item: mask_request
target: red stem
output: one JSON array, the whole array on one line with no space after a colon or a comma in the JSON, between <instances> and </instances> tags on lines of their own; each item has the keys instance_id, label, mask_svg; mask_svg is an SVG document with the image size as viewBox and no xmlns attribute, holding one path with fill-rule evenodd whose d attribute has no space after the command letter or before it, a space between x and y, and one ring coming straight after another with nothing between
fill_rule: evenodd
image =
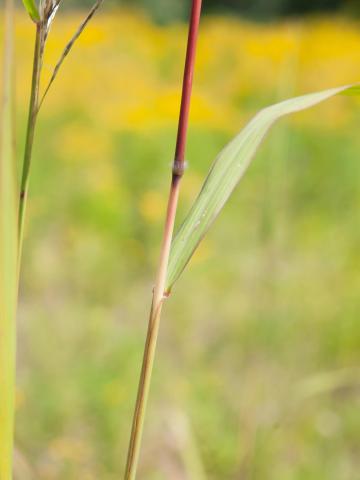
<instances>
[{"instance_id":1,"label":"red stem","mask_svg":"<svg viewBox=\"0 0 360 480\"><path fill-rule=\"evenodd\" d=\"M156 279L153 294L153 299L150 314L146 341L144 350L142 366L132 426L124 480L135 480L141 444L145 413L155 355L158 334L162 307L165 296L165 287L168 263L176 215L181 178L184 172L186 143L193 75L197 40L202 0L193 0L190 21L185 67L183 81L182 95L175 155L173 166L172 179L169 196L162 242Z\"/></svg>"},{"instance_id":2,"label":"red stem","mask_svg":"<svg viewBox=\"0 0 360 480\"><path fill-rule=\"evenodd\" d=\"M202 0L193 0L190 21L186 57L183 80L181 104L178 126L177 138L173 174L174 172L174 176L180 176L183 174L185 161L185 151L187 136L189 115L195 60L197 41L202 4Z\"/></svg>"}]
</instances>

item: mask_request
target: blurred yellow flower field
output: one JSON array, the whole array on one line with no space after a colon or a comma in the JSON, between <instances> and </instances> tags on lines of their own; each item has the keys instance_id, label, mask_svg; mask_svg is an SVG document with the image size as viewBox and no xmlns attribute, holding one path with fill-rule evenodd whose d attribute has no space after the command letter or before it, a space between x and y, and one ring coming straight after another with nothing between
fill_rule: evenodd
<instances>
[{"instance_id":1,"label":"blurred yellow flower field","mask_svg":"<svg viewBox=\"0 0 360 480\"><path fill-rule=\"evenodd\" d=\"M252 99L251 108L261 106L268 101L277 100L283 93L300 93L358 81L360 74L360 35L358 23L338 18L321 18L308 21L290 21L265 25L250 23L236 19L210 17L203 20L199 49L194 96L192 107L192 120L195 124L237 131L248 114L240 105L248 99ZM72 52L52 94L47 103L46 114L64 109L70 103L86 110L92 120L100 123L105 130L137 129L144 130L175 122L178 114L180 77L186 37L186 25L156 26L145 17L134 11L121 11L114 15L100 14L79 41L79 47ZM18 49L18 92L23 109L27 104L27 93L23 81L29 74L32 45L32 30L25 16L19 16L17 29ZM81 14L57 18L48 47L45 68L49 75L62 49L81 20ZM331 105L332 117L324 116L324 122L335 127L338 116L341 123L347 118L340 104L336 110Z\"/></svg>"}]
</instances>

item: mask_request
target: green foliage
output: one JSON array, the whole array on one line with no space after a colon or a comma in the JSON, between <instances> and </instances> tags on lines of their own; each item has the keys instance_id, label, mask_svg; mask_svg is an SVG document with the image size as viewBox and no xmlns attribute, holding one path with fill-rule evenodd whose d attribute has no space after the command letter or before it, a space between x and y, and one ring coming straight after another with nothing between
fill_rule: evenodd
<instances>
[{"instance_id":1,"label":"green foliage","mask_svg":"<svg viewBox=\"0 0 360 480\"><path fill-rule=\"evenodd\" d=\"M261 110L245 128L224 148L215 161L197 199L191 209L175 238L172 245L169 262L167 282L167 289L170 290L187 264L200 242L223 207L250 164L258 148L272 124L282 117L308 108L336 95L347 91L354 93L358 92L358 86L344 86L289 99Z\"/></svg>"},{"instance_id":2,"label":"green foliage","mask_svg":"<svg viewBox=\"0 0 360 480\"><path fill-rule=\"evenodd\" d=\"M341 389L298 400L298 382L310 380L319 373L359 365L360 325L358 318L360 204L358 151L360 143L356 133L357 101L341 100L320 106L330 114L345 110L348 120L341 124L309 125L317 112L277 125L218 220L219 224L209 232L198 255L166 305L162 339L151 397L152 416L149 424L151 441L144 444L143 478L166 478L166 463L175 456L163 425L165 413L175 407L186 412L209 480L238 479L240 471L271 480L319 478L353 480L358 473L359 461L353 454L358 445L359 427L356 378ZM71 121L75 132L86 131L95 144L103 138L95 119L69 102L66 110L39 117L39 132L32 178L32 213L26 240L22 284L23 340L19 348L17 436L22 452L36 469L36 478L64 480L86 478L90 467L93 477L110 480L123 469L138 372L134 367L140 361L143 344L143 318L148 305L145 298L151 283L162 228L161 207L157 219L142 217L141 198L144 191L163 191L165 199L174 129L159 128L149 132L104 132L113 149L99 163L97 154L74 147L73 157L64 146L63 135ZM196 193L194 178L202 178L207 169L206 158L214 158L231 133L192 125L188 152L190 167L183 180L182 204L188 205ZM264 205L271 210L272 229L266 240L260 235ZM181 423L173 441L181 463L184 450L175 445L183 429ZM323 433L322 426L328 415L332 426ZM47 467L49 460L54 467L49 475ZM178 419L170 416L171 423L178 426ZM344 462L348 468L342 476Z\"/></svg>"},{"instance_id":3,"label":"green foliage","mask_svg":"<svg viewBox=\"0 0 360 480\"><path fill-rule=\"evenodd\" d=\"M360 429L355 379L349 377L344 386L300 402L294 384L304 379L312 386L314 373L358 364L360 339L358 282L359 248L359 140L355 133L358 116L356 111L344 122L315 126L290 124L278 148L268 142L235 197L222 214L221 227L213 230L186 283L180 281L177 293L170 301L152 396L154 412L152 442L148 442L143 468L144 479L169 478L169 464L176 469L183 461L183 424L166 412L176 431L161 424L167 406L177 406L189 413L195 443L209 479L249 477L278 480L318 478L352 480L360 469L356 454ZM91 477L112 480L122 468L136 379L133 366L139 361L142 344L144 298L151 284L149 276L157 257L164 197L152 207L160 216L144 216L144 190L166 192L174 129L160 128L145 132L104 125L91 110L71 101L39 118L41 142L37 142L32 189L33 195L23 282L22 310L25 314L19 355L18 410L17 440L23 455L35 469L35 478L66 480ZM186 204L194 193L189 184L204 176L206 158L213 158L231 132L194 123L187 156L192 162L182 200ZM260 234L263 204L270 207L273 229L265 240ZM286 166L274 183L271 198L266 188L270 171L280 160ZM95 149L104 137L112 147L103 156ZM99 89L95 104L100 105L110 95L107 89ZM258 102L263 91L251 91L252 106ZM115 66L110 70L125 75L128 69ZM281 215L270 201L280 199ZM99 76L89 76L95 92ZM233 235L235 219L240 218L237 235ZM289 188L283 199L282 182ZM286 215L285 229L278 219ZM67 132L73 128L71 144Z\"/></svg>"},{"instance_id":4,"label":"green foliage","mask_svg":"<svg viewBox=\"0 0 360 480\"><path fill-rule=\"evenodd\" d=\"M326 11L333 11L344 7L352 12L359 9L358 0L347 0L347 3L340 0L315 0L311 2L305 2L301 0L224 0L220 1L216 0L203 1L203 8L205 13L226 13L243 15L254 18L263 20L267 20L282 16L308 14L313 12ZM190 2L187 0L107 0L106 5L110 7L128 5L132 7L135 5L147 11L157 22L162 23L180 19L186 20ZM67 0L65 7L87 7L91 5L91 0Z\"/></svg>"},{"instance_id":5,"label":"green foliage","mask_svg":"<svg viewBox=\"0 0 360 480\"><path fill-rule=\"evenodd\" d=\"M38 9L36 4L34 0L23 0L23 2L24 6L31 18L35 21L39 21L40 19L40 17Z\"/></svg>"}]
</instances>

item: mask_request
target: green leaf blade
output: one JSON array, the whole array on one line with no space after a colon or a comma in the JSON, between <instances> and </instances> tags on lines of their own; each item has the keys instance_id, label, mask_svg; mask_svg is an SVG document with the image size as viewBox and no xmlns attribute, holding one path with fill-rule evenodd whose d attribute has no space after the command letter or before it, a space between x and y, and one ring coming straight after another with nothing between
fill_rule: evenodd
<instances>
[{"instance_id":1,"label":"green leaf blade","mask_svg":"<svg viewBox=\"0 0 360 480\"><path fill-rule=\"evenodd\" d=\"M40 15L36 4L34 0L22 0L25 8L32 19L33 21L38 22L40 19Z\"/></svg>"},{"instance_id":2,"label":"green leaf blade","mask_svg":"<svg viewBox=\"0 0 360 480\"><path fill-rule=\"evenodd\" d=\"M16 329L15 324L17 289L17 212L14 147L13 108L13 0L7 0L5 11L5 31L2 99L0 106L1 111L0 128L0 480L12 480L12 468L15 402L15 357Z\"/></svg>"},{"instance_id":3,"label":"green leaf blade","mask_svg":"<svg viewBox=\"0 0 360 480\"><path fill-rule=\"evenodd\" d=\"M218 215L249 166L259 146L272 125L282 117L309 108L334 96L342 93L351 94L359 93L359 85L344 86L289 99L261 110L233 140L222 150L214 162L202 188L197 198L174 239L172 245L169 259L166 288L169 292L186 266L199 244Z\"/></svg>"}]
</instances>

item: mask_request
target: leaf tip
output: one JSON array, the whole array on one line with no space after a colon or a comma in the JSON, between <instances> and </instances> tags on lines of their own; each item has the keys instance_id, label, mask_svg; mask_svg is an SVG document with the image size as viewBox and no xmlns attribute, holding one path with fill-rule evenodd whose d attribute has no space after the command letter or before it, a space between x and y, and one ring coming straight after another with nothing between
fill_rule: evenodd
<instances>
[{"instance_id":1,"label":"leaf tip","mask_svg":"<svg viewBox=\"0 0 360 480\"><path fill-rule=\"evenodd\" d=\"M36 23L38 23L40 20L40 14L36 4L34 1L35 0L23 0L23 4L31 19Z\"/></svg>"}]
</instances>

